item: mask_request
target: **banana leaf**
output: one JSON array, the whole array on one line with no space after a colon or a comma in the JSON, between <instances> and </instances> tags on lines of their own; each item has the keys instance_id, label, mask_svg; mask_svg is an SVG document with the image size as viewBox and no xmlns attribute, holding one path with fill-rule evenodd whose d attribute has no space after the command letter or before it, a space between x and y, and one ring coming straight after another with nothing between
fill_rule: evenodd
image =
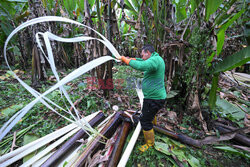
<instances>
[{"instance_id":1,"label":"banana leaf","mask_svg":"<svg viewBox=\"0 0 250 167\"><path fill-rule=\"evenodd\" d=\"M176 1L172 2L176 5L176 21L179 22L183 20L187 17L186 8L186 0L179 0L181 1Z\"/></svg>"},{"instance_id":2,"label":"banana leaf","mask_svg":"<svg viewBox=\"0 0 250 167\"><path fill-rule=\"evenodd\" d=\"M223 72L226 71L231 70L248 62L249 60L250 62L250 48L249 46L230 56L226 57L223 61L216 64L214 71L212 72L214 75L214 77L212 83L212 87L210 91L209 98L209 104L210 108L214 108L216 100L216 92L218 84L218 76L219 72Z\"/></svg>"},{"instance_id":3,"label":"banana leaf","mask_svg":"<svg viewBox=\"0 0 250 167\"><path fill-rule=\"evenodd\" d=\"M214 73L222 72L226 71L231 70L248 62L249 60L250 62L250 46L247 47L232 55L225 58L222 62L218 63L215 67L215 69L213 73L216 74Z\"/></svg>"},{"instance_id":4,"label":"banana leaf","mask_svg":"<svg viewBox=\"0 0 250 167\"><path fill-rule=\"evenodd\" d=\"M184 161L186 160L192 167L196 167L200 166L200 164L199 160L192 156L191 154L187 153L187 149L186 146L178 142L166 137L162 137L156 136L156 139L159 139L165 142L155 142L155 146L154 144L155 149L161 152L162 152L167 155L173 155L177 157L180 161Z\"/></svg>"},{"instance_id":5,"label":"banana leaf","mask_svg":"<svg viewBox=\"0 0 250 167\"><path fill-rule=\"evenodd\" d=\"M206 10L205 16L207 21L209 20L210 15L214 13L219 7L223 1L224 0L206 0L205 4Z\"/></svg>"},{"instance_id":6,"label":"banana leaf","mask_svg":"<svg viewBox=\"0 0 250 167\"><path fill-rule=\"evenodd\" d=\"M216 95L218 84L218 74L215 74L213 77L212 81L212 85L211 89L209 93L209 106L212 110L215 106L216 100Z\"/></svg>"},{"instance_id":7,"label":"banana leaf","mask_svg":"<svg viewBox=\"0 0 250 167\"><path fill-rule=\"evenodd\" d=\"M234 21L236 21L245 11L243 8L241 11L236 14L222 26L217 34L218 41L217 44L217 54L218 56L221 52L224 44L225 37L225 33L228 27L232 25Z\"/></svg>"},{"instance_id":8,"label":"banana leaf","mask_svg":"<svg viewBox=\"0 0 250 167\"><path fill-rule=\"evenodd\" d=\"M76 6L76 0L63 0L63 3L65 8L70 16L73 17L73 11L75 10Z\"/></svg>"},{"instance_id":9,"label":"banana leaf","mask_svg":"<svg viewBox=\"0 0 250 167\"><path fill-rule=\"evenodd\" d=\"M0 119L11 115L15 113L16 111L20 110L23 106L23 104L16 104L18 105L13 105L11 106L0 110Z\"/></svg>"},{"instance_id":10,"label":"banana leaf","mask_svg":"<svg viewBox=\"0 0 250 167\"><path fill-rule=\"evenodd\" d=\"M34 141L38 139L39 137L37 135L33 134L26 134L24 137L23 145L25 145ZM27 155L23 158L23 163L24 163L34 156L36 153L36 151L33 152Z\"/></svg>"},{"instance_id":11,"label":"banana leaf","mask_svg":"<svg viewBox=\"0 0 250 167\"><path fill-rule=\"evenodd\" d=\"M226 115L227 116L229 116L236 120L237 120L238 124L239 122L239 121L244 119L245 115L245 114L240 108L224 99L222 99L219 97L217 97L216 105L222 109L222 113Z\"/></svg>"},{"instance_id":12,"label":"banana leaf","mask_svg":"<svg viewBox=\"0 0 250 167\"><path fill-rule=\"evenodd\" d=\"M224 151L234 153L232 154L237 154L243 157L250 159L250 154L246 152L240 151L231 147L227 146L217 146L213 148L219 149Z\"/></svg>"}]
</instances>

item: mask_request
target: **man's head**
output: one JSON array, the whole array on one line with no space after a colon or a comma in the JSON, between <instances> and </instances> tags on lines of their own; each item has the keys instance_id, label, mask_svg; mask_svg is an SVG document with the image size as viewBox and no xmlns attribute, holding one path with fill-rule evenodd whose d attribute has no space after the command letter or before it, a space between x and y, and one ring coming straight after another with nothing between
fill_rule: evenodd
<instances>
[{"instance_id":1,"label":"man's head","mask_svg":"<svg viewBox=\"0 0 250 167\"><path fill-rule=\"evenodd\" d=\"M149 57L150 59L151 54L155 51L153 46L149 44L148 45L144 45L142 48L141 54L142 58L142 59L147 60Z\"/></svg>"}]
</instances>

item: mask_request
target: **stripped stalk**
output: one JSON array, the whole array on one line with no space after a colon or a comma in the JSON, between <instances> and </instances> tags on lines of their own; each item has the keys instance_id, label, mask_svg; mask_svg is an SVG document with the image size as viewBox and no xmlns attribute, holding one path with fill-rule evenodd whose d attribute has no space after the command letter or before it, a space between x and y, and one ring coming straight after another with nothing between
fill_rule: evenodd
<instances>
[{"instance_id":1,"label":"stripped stalk","mask_svg":"<svg viewBox=\"0 0 250 167\"><path fill-rule=\"evenodd\" d=\"M63 145L62 144L61 148L56 151L46 162L42 164L42 167L49 166L56 166L56 162L57 164L61 158L62 159L66 154L80 145L81 144L76 141L82 139L80 138L85 138L87 135L82 129L77 133ZM93 126L97 125L97 124L104 119L104 115L103 112L99 112L98 115L89 122L90 125Z\"/></svg>"},{"instance_id":2,"label":"stripped stalk","mask_svg":"<svg viewBox=\"0 0 250 167\"><path fill-rule=\"evenodd\" d=\"M101 146L100 139L101 141L101 137L100 135L96 137L92 143L90 143L83 153L82 153L77 162L75 166L79 167L83 165L86 161L87 157L91 154L95 154L98 148L104 146L103 143ZM113 134L120 123L121 123L120 112L117 112L115 115L108 123L103 129L100 133L104 136L108 138L110 138Z\"/></svg>"},{"instance_id":3,"label":"stripped stalk","mask_svg":"<svg viewBox=\"0 0 250 167\"><path fill-rule=\"evenodd\" d=\"M112 166L110 167L117 166L118 163L120 159L123 148L126 141L127 136L130 129L130 125L132 125L128 122L123 122L121 130L119 135L115 143L113 151L111 156L109 160L108 161L107 166Z\"/></svg>"}]
</instances>

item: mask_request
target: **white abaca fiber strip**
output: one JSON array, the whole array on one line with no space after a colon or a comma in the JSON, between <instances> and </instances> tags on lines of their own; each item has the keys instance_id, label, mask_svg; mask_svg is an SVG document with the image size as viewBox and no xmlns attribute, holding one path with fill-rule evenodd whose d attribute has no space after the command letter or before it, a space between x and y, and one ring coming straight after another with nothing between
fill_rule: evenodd
<instances>
[{"instance_id":1,"label":"white abaca fiber strip","mask_svg":"<svg viewBox=\"0 0 250 167\"><path fill-rule=\"evenodd\" d=\"M139 135L141 130L141 124L139 121L134 132L124 152L118 164L118 167L125 167L129 158L130 155L133 149ZM137 90L136 88L137 94L140 100L141 106L141 110L143 106L143 100L144 96L142 92L142 90L137 88Z\"/></svg>"},{"instance_id":2,"label":"white abaca fiber strip","mask_svg":"<svg viewBox=\"0 0 250 167\"><path fill-rule=\"evenodd\" d=\"M73 123L56 131L45 136L23 146L11 152L0 157L0 166L6 166L11 164L29 154L54 140L73 130L77 128L76 124ZM96 112L92 114L84 118L89 121L95 117L99 112Z\"/></svg>"},{"instance_id":3,"label":"white abaca fiber strip","mask_svg":"<svg viewBox=\"0 0 250 167\"><path fill-rule=\"evenodd\" d=\"M59 78L56 72L54 64L54 59L52 53L51 47L49 41L47 40L47 44L46 46L50 48L48 52L49 56L47 59L50 63L53 71L58 81L58 83L42 94L36 91L25 83L14 73L15 78L33 95L37 98L31 102L21 110L16 113L9 121L4 124L0 130L0 141L26 113L39 101L41 102L50 109L55 112L56 112L45 100L46 100L57 107L60 107L45 97L49 93L50 93L59 87L63 92L69 102L75 110L79 120L77 112L67 93L62 86L90 70L110 60L114 60L115 59L109 56L101 57L90 62L80 67L61 80ZM71 23L88 28L92 30L99 35L102 39L93 38L84 36L68 40L57 36L52 34L48 32L44 34L46 39L58 39L58 41L67 42L71 41L72 42L76 42L90 40L95 39L101 41L111 52L117 59L121 56L119 54L112 44L102 35L90 27L87 26L75 21L65 18L54 16L47 16L45 17L40 17L26 22L16 28L8 37L5 43L4 48L4 57L8 68L12 71L8 63L6 53L7 45L10 40L17 32L26 27L34 24L51 21ZM88 127L94 132L96 131L84 120ZM67 119L69 118L63 117L71 122L73 120ZM37 44L41 49L41 45ZM79 125L80 126L83 128L83 126Z\"/></svg>"}]
</instances>

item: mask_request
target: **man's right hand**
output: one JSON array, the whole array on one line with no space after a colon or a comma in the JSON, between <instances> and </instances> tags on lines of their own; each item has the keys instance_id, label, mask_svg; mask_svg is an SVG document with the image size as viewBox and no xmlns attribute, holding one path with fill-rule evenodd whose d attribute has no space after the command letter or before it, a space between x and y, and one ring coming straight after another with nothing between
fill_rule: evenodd
<instances>
[{"instance_id":1,"label":"man's right hand","mask_svg":"<svg viewBox=\"0 0 250 167\"><path fill-rule=\"evenodd\" d=\"M137 60L135 58L131 58L123 56L121 56L121 58L122 62L127 63L125 64L129 65L129 62L132 60Z\"/></svg>"}]
</instances>

